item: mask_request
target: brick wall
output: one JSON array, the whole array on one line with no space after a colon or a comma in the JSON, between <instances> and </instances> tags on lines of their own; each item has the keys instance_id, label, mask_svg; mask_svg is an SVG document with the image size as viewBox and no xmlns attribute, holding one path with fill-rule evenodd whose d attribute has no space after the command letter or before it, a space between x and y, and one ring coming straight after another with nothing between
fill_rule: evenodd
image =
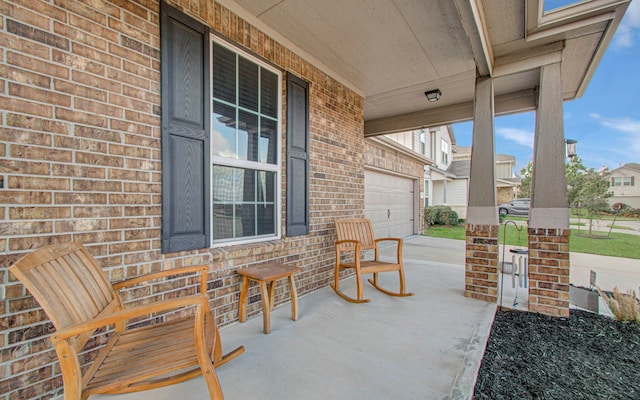
<instances>
[{"instance_id":1,"label":"brick wall","mask_svg":"<svg viewBox=\"0 0 640 400\"><path fill-rule=\"evenodd\" d=\"M538 312L554 316L569 317L569 274L570 270L569 251L569 243L570 229L552 229L528 228L529 252L529 311Z\"/></svg>"},{"instance_id":2,"label":"brick wall","mask_svg":"<svg viewBox=\"0 0 640 400\"><path fill-rule=\"evenodd\" d=\"M327 285L333 272L333 218L364 214L363 99L352 91L236 15L210 0L170 1L176 7L208 24L231 42L310 82L310 235L262 243L164 255L160 251L161 219L159 1L147 0L118 2L103 0L87 1L1 0L0 5L0 319L0 399L49 398L62 394L59 368L49 342L52 327L46 316L20 284L8 275L7 266L30 250L47 244L79 240L94 254L112 281L153 271L203 263L211 264L208 295L218 322L222 325L236 321L239 284L235 268L268 260L284 261L304 268L297 280L300 296ZM134 294L141 296L173 296L191 291L182 280L157 290L143 289ZM260 311L258 291L251 290L249 314ZM97 336L82 360L87 362L104 338ZM276 292L276 302L287 301L282 285ZM282 187L284 225L285 191Z\"/></svg>"},{"instance_id":3,"label":"brick wall","mask_svg":"<svg viewBox=\"0 0 640 400\"><path fill-rule=\"evenodd\" d=\"M465 266L465 296L495 303L497 301L498 289L498 239L499 225L478 225L466 224L466 243Z\"/></svg>"}]
</instances>

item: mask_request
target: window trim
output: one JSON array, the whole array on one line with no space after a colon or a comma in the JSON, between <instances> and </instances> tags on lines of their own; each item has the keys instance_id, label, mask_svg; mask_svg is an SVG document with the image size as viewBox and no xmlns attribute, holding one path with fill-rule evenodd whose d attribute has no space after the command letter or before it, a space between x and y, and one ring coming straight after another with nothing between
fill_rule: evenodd
<instances>
[{"instance_id":1,"label":"window trim","mask_svg":"<svg viewBox=\"0 0 640 400\"><path fill-rule=\"evenodd\" d=\"M445 139L441 138L441 163L447 165L449 164L449 144Z\"/></svg>"},{"instance_id":2,"label":"window trim","mask_svg":"<svg viewBox=\"0 0 640 400\"><path fill-rule=\"evenodd\" d=\"M278 102L277 107L276 160L275 164L227 158L213 155L214 149L214 142L211 138L209 151L210 157L210 194L211 204L209 216L210 220L210 247L214 248L279 240L282 238L282 151L283 136L282 127L282 100L283 71L266 62L259 57L230 44L212 33L209 36L210 53L209 51L210 63L209 77L213 77L213 50L214 42L218 45L222 46L236 54L276 74L278 79ZM258 235L242 238L214 239L214 225L213 221L214 207L213 203L214 177L213 170L215 165L272 172L276 173L275 202L274 208L275 212L275 233L267 235ZM213 113L214 102L213 95L213 78L210 79L211 91L210 122L211 136L214 132L213 126L214 122ZM243 109L238 104L235 108Z\"/></svg>"}]
</instances>

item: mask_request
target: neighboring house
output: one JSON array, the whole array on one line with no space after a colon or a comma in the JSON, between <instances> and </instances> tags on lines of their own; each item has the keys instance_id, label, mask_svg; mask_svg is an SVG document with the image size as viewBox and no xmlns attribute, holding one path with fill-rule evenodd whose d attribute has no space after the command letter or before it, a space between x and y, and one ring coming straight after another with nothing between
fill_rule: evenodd
<instances>
[{"instance_id":1,"label":"neighboring house","mask_svg":"<svg viewBox=\"0 0 640 400\"><path fill-rule=\"evenodd\" d=\"M400 237L420 233L423 228L423 218L424 210L419 195L424 191L424 166L431 164L430 160L419 153L408 148L384 136L374 138L370 138L365 141L365 171L364 178L365 200L365 216L371 219L377 237Z\"/></svg>"},{"instance_id":2,"label":"neighboring house","mask_svg":"<svg viewBox=\"0 0 640 400\"><path fill-rule=\"evenodd\" d=\"M448 205L457 212L460 218L466 218L470 171L471 147L457 146L452 126L444 126L439 128L423 129L387 135L388 138L423 155L432 161L432 165L425 165L425 175L423 203L425 207L435 205ZM496 154L496 191L498 204L510 201L516 197L519 179L514 177L513 170L516 161L514 156L502 154Z\"/></svg>"},{"instance_id":3,"label":"neighboring house","mask_svg":"<svg viewBox=\"0 0 640 400\"><path fill-rule=\"evenodd\" d=\"M636 163L628 163L609 172L610 186L610 191L613 192L613 197L609 198L608 201L610 205L617 203L623 203L634 208L640 208L640 164Z\"/></svg>"},{"instance_id":4,"label":"neighboring house","mask_svg":"<svg viewBox=\"0 0 640 400\"><path fill-rule=\"evenodd\" d=\"M450 187L446 186L455 177L447 171L453 161L453 156L455 141L453 130L449 124L445 126L414 130L386 135L387 138L425 157L429 162L424 164L424 179L423 190L421 195L423 207L441 204L448 204L447 200L453 200L453 204L459 204L460 196L454 193L460 192L457 182Z\"/></svg>"},{"instance_id":5,"label":"neighboring house","mask_svg":"<svg viewBox=\"0 0 640 400\"><path fill-rule=\"evenodd\" d=\"M517 192L520 181L520 178L516 177L513 171L516 161L515 156L504 154L496 154L495 157L496 188L497 204L505 203L517 197ZM454 161L471 160L471 147L456 146L455 150ZM466 163L466 167L455 167L459 171L466 171L467 178L470 165Z\"/></svg>"}]
</instances>

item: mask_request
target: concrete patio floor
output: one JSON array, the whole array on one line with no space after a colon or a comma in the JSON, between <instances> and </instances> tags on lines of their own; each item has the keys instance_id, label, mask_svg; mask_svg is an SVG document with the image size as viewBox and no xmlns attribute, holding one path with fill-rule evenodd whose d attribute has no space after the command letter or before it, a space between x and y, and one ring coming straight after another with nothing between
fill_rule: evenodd
<instances>
[{"instance_id":1,"label":"concrete patio floor","mask_svg":"<svg viewBox=\"0 0 640 400\"><path fill-rule=\"evenodd\" d=\"M403 251L408 290L415 293L414 297L397 298L386 296L365 283L365 294L372 302L364 304L351 304L341 299L328 287L299 298L299 321L290 320L290 303L279 306L272 314L271 334L262 334L262 316L258 313L243 324L235 324L220 329L223 346L227 351L244 344L246 353L217 370L226 400L307 400L322 399L345 400L359 399L376 400L399 399L470 399L497 305L463 297L465 241L416 236L405 240ZM604 289L638 287L640 283L640 260L571 253L571 284L588 287L589 271L598 271L598 282ZM208 400L205 383L200 377L181 384L145 392L115 396L92 396L90 400ZM508 309L512 304L514 292L506 276L503 304ZM382 283L393 290L397 288L397 274L381 274ZM355 283L352 277L340 284L347 294L355 296ZM527 309L527 289L519 288L520 309ZM383 256L394 255L394 248L382 249Z\"/></svg>"},{"instance_id":2,"label":"concrete patio floor","mask_svg":"<svg viewBox=\"0 0 640 400\"><path fill-rule=\"evenodd\" d=\"M430 242L434 247L423 244L416 247L409 238L405 251L405 268L408 290L416 294L411 297L397 298L384 295L367 283L364 295L372 300L368 304L351 304L341 299L328 287L299 298L299 321L290 320L290 303L282 305L272 312L271 334L262 334L262 317L260 313L244 323L221 328L222 348L229 350L244 344L247 352L216 370L226 399L239 400L388 399L471 399L476 376L497 305L464 297L464 265L442 262L464 256L464 250L458 249L460 241ZM181 384L145 392L115 396L91 396L96 400L193 400L209 399L203 378L196 378ZM397 273L380 274L382 283L394 291L398 285ZM342 286L346 293L355 296L355 280L350 278L343 281ZM429 250L433 250L432 261L418 260L416 256L429 257Z\"/></svg>"}]
</instances>

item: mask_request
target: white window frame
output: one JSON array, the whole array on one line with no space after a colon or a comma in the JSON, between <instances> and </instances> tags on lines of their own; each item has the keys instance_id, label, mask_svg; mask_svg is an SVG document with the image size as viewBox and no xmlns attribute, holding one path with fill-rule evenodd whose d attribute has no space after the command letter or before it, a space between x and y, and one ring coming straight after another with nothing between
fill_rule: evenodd
<instances>
[{"instance_id":1,"label":"white window frame","mask_svg":"<svg viewBox=\"0 0 640 400\"><path fill-rule=\"evenodd\" d=\"M211 140L210 153L211 170L210 175L210 184L211 211L209 216L211 223L210 233L211 241L210 245L212 248L261 242L281 239L282 211L282 97L282 89L283 75L282 71L266 63L255 56L218 38L212 34L209 41L210 49L210 76L213 77L213 48L214 42L218 45L222 46L236 54L276 74L278 78L278 88L276 149L276 163L272 164L214 156L214 139ZM231 238L214 240L214 228L213 217L214 213L213 196L214 187L213 182L215 165L271 172L275 172L276 179L274 208L275 212L275 233L268 235L259 235L243 238ZM212 135L214 125L213 110L214 102L212 97L210 114L212 115L211 122L211 129ZM211 92L213 97L213 79L211 79ZM239 82L236 82L236 90Z\"/></svg>"},{"instance_id":2,"label":"white window frame","mask_svg":"<svg viewBox=\"0 0 640 400\"><path fill-rule=\"evenodd\" d=\"M631 177L613 177L613 186L616 187L632 186L632 181Z\"/></svg>"},{"instance_id":3,"label":"white window frame","mask_svg":"<svg viewBox=\"0 0 640 400\"><path fill-rule=\"evenodd\" d=\"M441 140L441 163L444 164L448 164L449 162L449 144L446 140L442 139Z\"/></svg>"}]
</instances>

